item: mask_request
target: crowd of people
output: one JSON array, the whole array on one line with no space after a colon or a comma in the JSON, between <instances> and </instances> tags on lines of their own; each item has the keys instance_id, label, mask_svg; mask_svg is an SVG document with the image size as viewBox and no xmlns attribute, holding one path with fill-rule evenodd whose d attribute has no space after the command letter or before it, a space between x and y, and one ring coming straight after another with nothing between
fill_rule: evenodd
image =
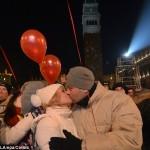
<instances>
[{"instance_id":1,"label":"crowd of people","mask_svg":"<svg viewBox=\"0 0 150 150\"><path fill-rule=\"evenodd\" d=\"M142 150L148 150L150 149L148 128L150 123L149 120L149 99L145 99L138 104L134 102L135 93L134 89L128 88L121 83L116 83L111 91L108 87L103 86L101 82L95 80L95 77L92 71L86 67L82 66L71 67L67 75L62 75L63 80L50 85L45 81L29 81L24 83L19 90L11 91L7 84L3 83L0 83L0 145L7 146L5 145L10 145L22 147L22 149L41 150Z\"/></svg>"}]
</instances>

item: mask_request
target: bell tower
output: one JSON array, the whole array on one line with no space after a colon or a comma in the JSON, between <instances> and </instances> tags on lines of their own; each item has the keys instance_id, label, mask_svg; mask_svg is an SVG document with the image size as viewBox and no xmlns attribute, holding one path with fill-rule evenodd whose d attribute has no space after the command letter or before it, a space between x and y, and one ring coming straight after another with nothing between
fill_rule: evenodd
<instances>
[{"instance_id":1,"label":"bell tower","mask_svg":"<svg viewBox=\"0 0 150 150\"><path fill-rule=\"evenodd\" d=\"M100 34L100 28L101 30L100 21L100 14L98 10L98 6L99 6L96 0L85 0L84 4L83 5L82 19L83 31L84 50L84 60L85 66L86 66L91 69L94 73L97 80L101 80L102 78L103 72L102 66L103 68L102 61L102 52Z\"/></svg>"}]
</instances>

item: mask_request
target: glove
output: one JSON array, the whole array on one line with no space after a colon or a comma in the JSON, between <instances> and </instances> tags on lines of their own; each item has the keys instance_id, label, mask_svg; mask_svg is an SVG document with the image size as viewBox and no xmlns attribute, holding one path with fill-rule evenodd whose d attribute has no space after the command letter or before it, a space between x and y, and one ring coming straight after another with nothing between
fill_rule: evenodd
<instances>
[{"instance_id":1,"label":"glove","mask_svg":"<svg viewBox=\"0 0 150 150\"><path fill-rule=\"evenodd\" d=\"M34 118L35 118L41 114L45 113L45 111L41 104L42 104L41 101L40 97L38 97L38 96L33 94L32 96L31 94L31 103L33 107L32 111L31 109L31 113L33 117Z\"/></svg>"},{"instance_id":2,"label":"glove","mask_svg":"<svg viewBox=\"0 0 150 150\"><path fill-rule=\"evenodd\" d=\"M67 138L57 137L53 137L50 139L49 146L50 146L50 150L81 150L81 146L82 140L81 140L73 135L69 132L67 130L63 130L63 132L66 137Z\"/></svg>"},{"instance_id":3,"label":"glove","mask_svg":"<svg viewBox=\"0 0 150 150\"><path fill-rule=\"evenodd\" d=\"M40 115L45 113L45 111L43 107L41 106L37 107L34 107L31 111L31 115L32 113L33 118L35 118Z\"/></svg>"}]
</instances>

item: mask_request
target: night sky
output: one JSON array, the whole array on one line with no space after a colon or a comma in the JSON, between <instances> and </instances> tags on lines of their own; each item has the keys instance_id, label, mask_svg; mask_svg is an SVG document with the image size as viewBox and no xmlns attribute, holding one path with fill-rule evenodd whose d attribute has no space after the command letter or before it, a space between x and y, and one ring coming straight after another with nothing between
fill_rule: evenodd
<instances>
[{"instance_id":1,"label":"night sky","mask_svg":"<svg viewBox=\"0 0 150 150\"><path fill-rule=\"evenodd\" d=\"M0 13L0 44L4 50L16 75L17 80L28 80L32 77L36 77L40 76L40 73L38 64L29 59L22 51L20 45L20 39L23 32L29 29L35 29L41 32L45 37L47 41L47 54L52 54L57 56L61 60L62 68L66 70L71 67L76 65L80 65L80 63L75 43L68 9L66 0L52 0L48 1L44 0L43 1L31 0L2 0L0 6L1 4ZM144 0L98 0L99 6L99 11L101 14L101 33L100 35L102 40L104 72L105 74L113 72L116 62L116 58L126 51L129 45L140 14L141 10ZM80 50L81 56L83 56L83 47L82 24L82 12L83 0L69 0L76 29L76 33ZM4 71L6 67L6 63L2 57L2 54L0 54L0 71Z\"/></svg>"}]
</instances>

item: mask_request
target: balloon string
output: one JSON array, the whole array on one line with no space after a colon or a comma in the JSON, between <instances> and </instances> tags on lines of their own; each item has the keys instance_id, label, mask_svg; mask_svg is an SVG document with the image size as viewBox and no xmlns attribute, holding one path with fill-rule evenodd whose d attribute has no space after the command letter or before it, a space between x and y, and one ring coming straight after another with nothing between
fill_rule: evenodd
<instances>
[{"instance_id":1,"label":"balloon string","mask_svg":"<svg viewBox=\"0 0 150 150\"><path fill-rule=\"evenodd\" d=\"M11 72L12 73L15 80L17 83L17 80L12 68L6 55L2 47L0 45L0 49L7 64L8 65Z\"/></svg>"},{"instance_id":2,"label":"balloon string","mask_svg":"<svg viewBox=\"0 0 150 150\"><path fill-rule=\"evenodd\" d=\"M76 32L74 24L73 18L70 7L69 2L68 0L67 0L67 4L69 12L71 22L74 35L76 46L79 58L80 62L81 65L82 63L82 62L79 48L77 39Z\"/></svg>"}]
</instances>

